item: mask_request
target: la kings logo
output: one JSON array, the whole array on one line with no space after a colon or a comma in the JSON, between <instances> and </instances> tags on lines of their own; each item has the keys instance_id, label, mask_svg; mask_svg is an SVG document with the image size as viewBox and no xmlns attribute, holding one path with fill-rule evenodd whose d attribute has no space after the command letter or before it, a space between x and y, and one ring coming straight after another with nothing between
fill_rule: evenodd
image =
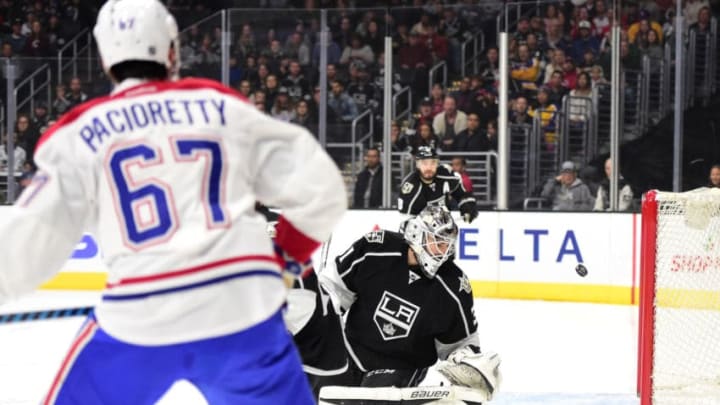
<instances>
[{"instance_id":1,"label":"la kings logo","mask_svg":"<svg viewBox=\"0 0 720 405\"><path fill-rule=\"evenodd\" d=\"M374 314L373 319L383 339L387 341L397 339L406 338L409 334L420 310L420 307L391 293L384 291L380 301L377 306Z\"/></svg>"}]
</instances>

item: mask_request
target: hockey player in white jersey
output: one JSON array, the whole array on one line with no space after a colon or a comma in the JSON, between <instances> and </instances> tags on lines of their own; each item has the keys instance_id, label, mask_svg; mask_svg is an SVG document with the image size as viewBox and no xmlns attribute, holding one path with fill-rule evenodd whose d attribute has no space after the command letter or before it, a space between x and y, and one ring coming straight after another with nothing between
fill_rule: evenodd
<instances>
[{"instance_id":1,"label":"hockey player in white jersey","mask_svg":"<svg viewBox=\"0 0 720 405\"><path fill-rule=\"evenodd\" d=\"M101 8L94 31L104 68L115 84L112 94L80 105L62 117L39 141L34 157L39 171L12 210L0 233L8 236L0 249L0 303L31 291L54 274L66 260L85 229L95 233L110 272L102 299L77 335L46 396L43 404L152 404L176 381L184 378L194 384L211 404L311 404L313 400L296 351L280 314L287 293L280 274L290 261L306 261L344 213L347 201L342 180L333 162L306 130L273 119L257 111L233 91L214 81L198 79L170 80L177 67L178 33L175 20L158 0L110 0ZM265 228L265 221L254 209L256 201L283 209L278 222L276 244L284 251L277 256Z\"/></svg>"}]
</instances>

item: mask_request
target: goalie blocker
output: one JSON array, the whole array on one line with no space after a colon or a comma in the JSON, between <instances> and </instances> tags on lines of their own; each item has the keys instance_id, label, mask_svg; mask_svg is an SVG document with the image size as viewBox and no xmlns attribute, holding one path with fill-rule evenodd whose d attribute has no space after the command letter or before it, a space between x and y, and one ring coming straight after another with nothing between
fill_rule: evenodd
<instances>
[{"instance_id":1,"label":"goalie blocker","mask_svg":"<svg viewBox=\"0 0 720 405\"><path fill-rule=\"evenodd\" d=\"M457 404L466 404L470 405L486 403L490 399L484 392L465 387L453 386L431 386L406 388L386 387L370 388L364 387L326 386L320 392L319 405L361 405L400 404L405 405L428 404L444 405Z\"/></svg>"}]
</instances>

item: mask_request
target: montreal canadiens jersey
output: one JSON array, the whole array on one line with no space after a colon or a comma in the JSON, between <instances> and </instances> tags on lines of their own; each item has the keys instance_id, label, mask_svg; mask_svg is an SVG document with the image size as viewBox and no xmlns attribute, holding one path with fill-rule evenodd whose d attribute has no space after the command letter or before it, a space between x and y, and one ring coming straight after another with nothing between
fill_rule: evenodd
<instances>
[{"instance_id":1,"label":"montreal canadiens jersey","mask_svg":"<svg viewBox=\"0 0 720 405\"><path fill-rule=\"evenodd\" d=\"M95 311L98 322L110 335L131 343L147 345L175 343L218 336L241 331L269 318L284 305L286 290L280 277L281 267L266 231L266 221L254 210L256 201L284 210L277 227L276 243L300 261L306 260L344 214L347 200L342 179L334 163L306 130L262 114L233 91L211 80L186 79L178 81L145 82L131 79L120 83L111 95L82 104L63 116L39 141L35 155L38 172L0 227L0 234L13 236L4 242L0 254L0 302L35 289L58 271L85 230L96 235L109 271L106 288Z\"/></svg>"},{"instance_id":2,"label":"montreal canadiens jersey","mask_svg":"<svg viewBox=\"0 0 720 405\"><path fill-rule=\"evenodd\" d=\"M474 315L472 290L467 276L451 261L444 262L434 279L425 277L418 266L408 266L408 245L401 234L388 231L377 231L366 234L335 260L335 266L329 266L322 274L323 281L343 309L347 310L345 322L346 347L350 356L361 370L366 371L378 369L414 369L428 367L458 348L470 344L479 345L477 337L477 323Z\"/></svg>"}]
</instances>

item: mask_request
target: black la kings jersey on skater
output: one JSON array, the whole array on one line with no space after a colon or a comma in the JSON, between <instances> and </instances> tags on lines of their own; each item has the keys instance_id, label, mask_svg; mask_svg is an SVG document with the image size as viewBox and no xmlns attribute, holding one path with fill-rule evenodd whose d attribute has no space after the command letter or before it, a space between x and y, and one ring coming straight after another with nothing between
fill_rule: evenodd
<instances>
[{"instance_id":1,"label":"black la kings jersey on skater","mask_svg":"<svg viewBox=\"0 0 720 405\"><path fill-rule=\"evenodd\" d=\"M332 275L332 283L344 309L348 309L345 326L346 346L351 357L362 371L378 369L418 369L431 366L437 361L439 352L445 357L462 342L475 335L477 324L473 309L473 297L469 280L459 267L451 261L443 263L434 279L427 278L417 266L409 267L408 262L408 252L409 246L401 234L388 231L377 231L367 234L336 259L337 273Z\"/></svg>"},{"instance_id":2,"label":"black la kings jersey on skater","mask_svg":"<svg viewBox=\"0 0 720 405\"><path fill-rule=\"evenodd\" d=\"M431 182L425 183L421 178L419 171L415 170L403 179L398 200L398 210L405 214L416 215L428 205L437 205L446 206L447 204L446 199L449 194L460 206L466 203L475 204L475 200L470 192L466 191L459 176L455 175L446 165L438 165L436 174Z\"/></svg>"}]
</instances>

